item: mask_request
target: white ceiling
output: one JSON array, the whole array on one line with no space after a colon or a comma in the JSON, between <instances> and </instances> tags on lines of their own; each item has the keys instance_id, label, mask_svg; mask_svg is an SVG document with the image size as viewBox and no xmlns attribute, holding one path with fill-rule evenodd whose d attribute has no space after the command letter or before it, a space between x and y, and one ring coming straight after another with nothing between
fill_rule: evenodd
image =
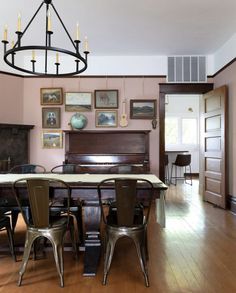
<instances>
[{"instance_id":1,"label":"white ceiling","mask_svg":"<svg viewBox=\"0 0 236 293\"><path fill-rule=\"evenodd\" d=\"M89 40L89 47L93 55L173 55L212 54L236 33L236 0L119 0L52 0L65 25L73 38L75 37L76 23L79 22L82 36L87 35ZM3 32L4 25L7 24L9 29L9 39L12 39L13 33L16 29L17 23L17 16L20 11L22 18L22 28L24 28L42 1L42 0L10 0L6 1L1 1L0 20L0 28ZM44 25L43 19L45 19L42 12L32 25L32 29L25 37L25 39L36 44L42 34L40 32ZM52 12L52 26L54 31L53 42L59 42L61 45L65 43L65 36L61 30L59 30L60 25L56 22L55 17ZM56 32L60 32L59 36Z\"/></svg>"}]
</instances>

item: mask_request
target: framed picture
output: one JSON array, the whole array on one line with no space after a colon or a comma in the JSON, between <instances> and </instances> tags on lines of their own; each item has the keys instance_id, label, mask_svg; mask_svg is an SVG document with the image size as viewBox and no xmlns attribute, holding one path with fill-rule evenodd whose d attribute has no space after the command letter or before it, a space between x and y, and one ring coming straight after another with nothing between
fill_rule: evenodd
<instances>
[{"instance_id":1,"label":"framed picture","mask_svg":"<svg viewBox=\"0 0 236 293\"><path fill-rule=\"evenodd\" d=\"M45 148L55 149L56 148L62 148L62 140L63 134L61 130L43 130L42 133L42 147Z\"/></svg>"},{"instance_id":2,"label":"framed picture","mask_svg":"<svg viewBox=\"0 0 236 293\"><path fill-rule=\"evenodd\" d=\"M62 110L58 107L44 107L46 108L42 108L42 128L60 128L60 110Z\"/></svg>"},{"instance_id":3,"label":"framed picture","mask_svg":"<svg viewBox=\"0 0 236 293\"><path fill-rule=\"evenodd\" d=\"M152 119L156 117L156 100L147 100L143 99L145 100L130 100L130 118L133 119Z\"/></svg>"},{"instance_id":4,"label":"framed picture","mask_svg":"<svg viewBox=\"0 0 236 293\"><path fill-rule=\"evenodd\" d=\"M95 90L95 102L94 104L96 109L105 109L103 108L112 109L118 109L118 90Z\"/></svg>"},{"instance_id":5,"label":"framed picture","mask_svg":"<svg viewBox=\"0 0 236 293\"><path fill-rule=\"evenodd\" d=\"M80 111L80 112L91 111L92 109L92 93L90 92L66 92L65 95L65 111L77 112Z\"/></svg>"},{"instance_id":6,"label":"framed picture","mask_svg":"<svg viewBox=\"0 0 236 293\"><path fill-rule=\"evenodd\" d=\"M117 110L96 110L95 117L96 123L96 127L117 127Z\"/></svg>"},{"instance_id":7,"label":"framed picture","mask_svg":"<svg viewBox=\"0 0 236 293\"><path fill-rule=\"evenodd\" d=\"M61 105L63 102L62 88L41 88L40 92L41 94L41 105Z\"/></svg>"}]
</instances>

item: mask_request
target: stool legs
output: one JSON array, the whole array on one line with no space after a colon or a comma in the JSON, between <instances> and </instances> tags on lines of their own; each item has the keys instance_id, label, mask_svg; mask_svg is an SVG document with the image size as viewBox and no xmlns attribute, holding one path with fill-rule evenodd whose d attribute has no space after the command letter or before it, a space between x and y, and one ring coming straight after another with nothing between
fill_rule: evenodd
<instances>
[{"instance_id":1,"label":"stool legs","mask_svg":"<svg viewBox=\"0 0 236 293\"><path fill-rule=\"evenodd\" d=\"M170 181L169 179L170 184L174 184L176 186L177 184L177 179L184 179L184 181L187 185L188 184L192 185L192 176L191 165L188 165L189 169L189 177L190 183L187 182L188 179L186 179L187 175L186 177L187 170L187 166L178 166L174 164L172 164L171 170ZM183 177L178 176L178 168L176 167L182 168L180 167L184 168L184 172ZM175 173L174 175L176 176L173 176L173 166L174 168ZM172 179L174 179L174 183L173 183Z\"/></svg>"}]
</instances>

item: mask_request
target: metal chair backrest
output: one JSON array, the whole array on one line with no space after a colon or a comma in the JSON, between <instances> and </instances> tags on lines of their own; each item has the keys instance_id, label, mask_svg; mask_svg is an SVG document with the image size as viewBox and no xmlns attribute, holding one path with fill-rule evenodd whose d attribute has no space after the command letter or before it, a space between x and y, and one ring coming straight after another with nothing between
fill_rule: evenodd
<instances>
[{"instance_id":1,"label":"metal chair backrest","mask_svg":"<svg viewBox=\"0 0 236 293\"><path fill-rule=\"evenodd\" d=\"M36 228L45 228L50 227L50 216L49 218L50 207L53 203L50 197L50 189L56 186L60 188L64 188L67 192L67 213L69 217L70 204L71 192L70 188L64 181L60 180L40 178L22 178L14 182L12 188L18 204L23 216L26 225ZM26 209L22 208L27 204L29 205L30 213L26 215Z\"/></svg>"},{"instance_id":2,"label":"metal chair backrest","mask_svg":"<svg viewBox=\"0 0 236 293\"><path fill-rule=\"evenodd\" d=\"M113 188L115 188L115 198L114 200L116 204L115 206L116 210L117 218L117 226L124 227L122 226L129 227L139 225L147 224L149 216L151 204L153 196L154 188L153 190L153 185L149 180L137 178L124 178L112 178L103 180L98 186L98 190L99 200L101 206L102 212L102 216L105 223L107 224L106 217L102 208L102 193L113 184ZM137 211L137 207L140 207L140 201L138 197L138 185L142 185L142 187L148 190L147 194L148 194L146 199L147 201L145 221L143 223L143 218L139 224L135 224L135 215Z\"/></svg>"},{"instance_id":3,"label":"metal chair backrest","mask_svg":"<svg viewBox=\"0 0 236 293\"><path fill-rule=\"evenodd\" d=\"M114 166L113 166L109 168L109 173L112 174L141 174L145 173L142 167L130 164L119 164Z\"/></svg>"},{"instance_id":4,"label":"metal chair backrest","mask_svg":"<svg viewBox=\"0 0 236 293\"><path fill-rule=\"evenodd\" d=\"M34 164L22 164L20 165L16 165L9 170L9 173L18 174L27 174L42 173L46 173L46 171L45 167L40 165Z\"/></svg>"},{"instance_id":5,"label":"metal chair backrest","mask_svg":"<svg viewBox=\"0 0 236 293\"><path fill-rule=\"evenodd\" d=\"M191 154L178 154L176 157L176 159L174 163L177 166L182 166L180 167L189 166L191 163Z\"/></svg>"},{"instance_id":6,"label":"metal chair backrest","mask_svg":"<svg viewBox=\"0 0 236 293\"><path fill-rule=\"evenodd\" d=\"M85 173L85 170L81 165L77 164L63 164L56 166L51 169L51 173L62 174L80 174Z\"/></svg>"}]
</instances>

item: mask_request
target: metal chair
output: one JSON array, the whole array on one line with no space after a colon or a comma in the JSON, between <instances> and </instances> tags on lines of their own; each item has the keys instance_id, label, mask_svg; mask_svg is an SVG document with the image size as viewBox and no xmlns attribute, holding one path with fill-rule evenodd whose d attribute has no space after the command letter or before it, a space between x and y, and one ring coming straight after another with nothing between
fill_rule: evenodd
<instances>
[{"instance_id":1,"label":"metal chair","mask_svg":"<svg viewBox=\"0 0 236 293\"><path fill-rule=\"evenodd\" d=\"M34 164L23 164L19 165L16 165L9 170L9 173L18 174L22 174L41 173L46 173L46 171L45 167L40 165Z\"/></svg>"},{"instance_id":2,"label":"metal chair","mask_svg":"<svg viewBox=\"0 0 236 293\"><path fill-rule=\"evenodd\" d=\"M75 164L69 163L71 164L63 164L56 166L51 169L51 173L62 174L74 174L85 173L85 169L80 165L79 164Z\"/></svg>"},{"instance_id":3,"label":"metal chair","mask_svg":"<svg viewBox=\"0 0 236 293\"><path fill-rule=\"evenodd\" d=\"M64 181L60 180L40 178L22 178L14 182L12 189L22 214L27 227L25 244L23 258L19 274L18 286L20 286L24 275L32 246L35 240L41 237L45 237L51 242L57 269L60 279L60 286L64 287L63 266L63 244L64 238L67 228L69 228L73 247L77 257L77 249L74 237L74 231L73 218L70 214L70 207L71 191L69 186ZM50 199L50 190L56 186L65 190L67 196L66 209L66 213L64 216L52 217L50 215L50 207L59 204ZM25 199L27 194L30 211L29 209L29 215L26 215L23 207Z\"/></svg>"},{"instance_id":4,"label":"metal chair","mask_svg":"<svg viewBox=\"0 0 236 293\"><path fill-rule=\"evenodd\" d=\"M10 223L10 221L9 217L2 215L0 217L0 231L6 230L8 235L8 237L9 245L13 260L16 261L16 257L14 248L14 244L13 235Z\"/></svg>"},{"instance_id":5,"label":"metal chair","mask_svg":"<svg viewBox=\"0 0 236 293\"><path fill-rule=\"evenodd\" d=\"M173 164L172 162L170 183L172 183L172 178L176 179L175 180L175 185L177 184L177 180L180 179L184 179L185 181L185 183L192 185L192 180L191 163L191 154L178 154L176 157L175 163L174 161ZM178 173L178 168L183 169L183 176L178 176L177 171ZM187 166L189 169L189 177L190 183L187 182L187 175L186 170L187 172ZM173 176L173 167L175 167L175 176Z\"/></svg>"},{"instance_id":6,"label":"metal chair","mask_svg":"<svg viewBox=\"0 0 236 293\"><path fill-rule=\"evenodd\" d=\"M109 168L108 172L111 174L142 174L146 173L143 169L142 167L130 164L117 164L119 165L115 165Z\"/></svg>"},{"instance_id":7,"label":"metal chair","mask_svg":"<svg viewBox=\"0 0 236 293\"><path fill-rule=\"evenodd\" d=\"M105 224L105 255L104 268L103 285L106 285L108 274L111 264L115 246L118 239L124 237L129 237L134 241L139 259L142 271L145 279L145 283L148 288L149 282L147 267L148 254L147 243L147 227L154 190L151 182L145 179L125 178L110 178L99 183L98 188L98 193L102 216L102 218ZM103 194L111 184L115 186L115 207L110 206L108 215L106 218L103 208L102 196ZM144 209L140 203L137 194L137 182L150 190L147 202L147 207Z\"/></svg>"}]
</instances>

